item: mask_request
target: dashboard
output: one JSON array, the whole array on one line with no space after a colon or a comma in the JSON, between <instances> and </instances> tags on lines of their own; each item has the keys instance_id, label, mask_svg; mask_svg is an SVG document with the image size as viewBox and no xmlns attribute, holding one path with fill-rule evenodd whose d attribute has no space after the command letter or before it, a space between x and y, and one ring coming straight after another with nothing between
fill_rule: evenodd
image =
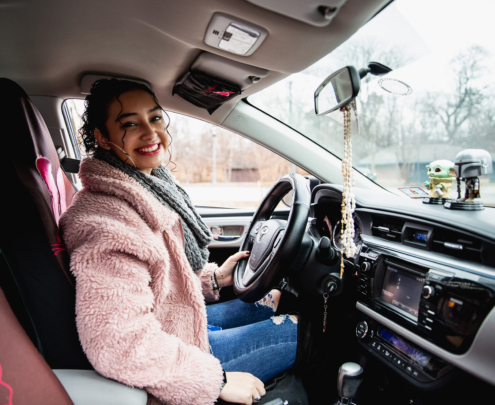
<instances>
[{"instance_id":1,"label":"dashboard","mask_svg":"<svg viewBox=\"0 0 495 405\"><path fill-rule=\"evenodd\" d=\"M353 189L356 197L355 226L355 240L358 250L354 258L346 258L346 271L352 275L356 286L356 308L361 315L356 327L356 339L367 356L373 356L416 387L428 390L442 385L459 368L495 386L495 230L495 216L490 208L475 212L446 211L441 205L434 206L392 195L373 193L367 190ZM336 250L341 250L339 237L341 198L341 187L326 184L317 186L313 191L311 216L309 233L316 239L327 236Z\"/></svg>"}]
</instances>

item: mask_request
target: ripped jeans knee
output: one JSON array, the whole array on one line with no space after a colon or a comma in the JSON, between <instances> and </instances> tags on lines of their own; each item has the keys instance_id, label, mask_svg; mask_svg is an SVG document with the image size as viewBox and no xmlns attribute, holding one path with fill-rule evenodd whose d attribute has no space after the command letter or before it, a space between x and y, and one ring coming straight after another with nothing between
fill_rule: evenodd
<instances>
[{"instance_id":1,"label":"ripped jeans knee","mask_svg":"<svg viewBox=\"0 0 495 405\"><path fill-rule=\"evenodd\" d=\"M255 305L260 305L269 307L274 311L272 312L276 312L276 305L271 293L268 293L267 296L264 297L260 300L255 303Z\"/></svg>"},{"instance_id":2,"label":"ripped jeans knee","mask_svg":"<svg viewBox=\"0 0 495 405\"><path fill-rule=\"evenodd\" d=\"M281 292L278 290L271 290L267 295L260 300L255 303L257 305L265 306L270 308L275 312L276 312L280 298L281 298Z\"/></svg>"},{"instance_id":3,"label":"ripped jeans knee","mask_svg":"<svg viewBox=\"0 0 495 405\"><path fill-rule=\"evenodd\" d=\"M288 318L292 323L297 324L298 322L298 317L295 315L281 315L277 316L274 316L270 318L275 325L279 325L283 324Z\"/></svg>"}]
</instances>

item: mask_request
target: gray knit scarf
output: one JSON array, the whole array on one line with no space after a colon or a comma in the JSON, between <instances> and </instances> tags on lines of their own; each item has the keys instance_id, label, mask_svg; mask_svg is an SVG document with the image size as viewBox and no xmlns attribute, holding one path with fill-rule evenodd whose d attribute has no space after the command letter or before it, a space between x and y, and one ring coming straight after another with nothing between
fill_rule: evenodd
<instances>
[{"instance_id":1,"label":"gray knit scarf","mask_svg":"<svg viewBox=\"0 0 495 405\"><path fill-rule=\"evenodd\" d=\"M181 217L184 236L185 248L185 253L193 271L202 270L209 257L209 252L207 248L212 239L211 233L207 226L196 211L190 199L185 190L176 183L168 169L161 165L151 171L151 175L142 172L132 165L126 163L117 157L113 152L105 150L101 148L97 148L93 158L103 161L120 170L137 181L157 199L161 203L168 208L175 212Z\"/></svg>"}]
</instances>

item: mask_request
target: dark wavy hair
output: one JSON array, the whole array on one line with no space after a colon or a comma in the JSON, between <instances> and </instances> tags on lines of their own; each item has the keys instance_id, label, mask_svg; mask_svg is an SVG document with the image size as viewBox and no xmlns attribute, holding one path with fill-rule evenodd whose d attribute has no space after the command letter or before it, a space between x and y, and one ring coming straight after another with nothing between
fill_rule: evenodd
<instances>
[{"instance_id":1,"label":"dark wavy hair","mask_svg":"<svg viewBox=\"0 0 495 405\"><path fill-rule=\"evenodd\" d=\"M83 125L79 130L87 155L93 155L99 147L94 134L95 129L99 129L103 135L108 136L108 131L106 125L106 121L108 118L108 109L111 102L115 99L120 103L123 111L123 107L119 99L120 95L131 90L143 90L152 96L155 102L162 110L168 118L166 129L170 139L170 142L167 148L170 156L172 139L168 130L170 123L170 119L168 115L158 102L156 96L149 87L141 83L129 80L119 79L111 78L113 79L102 79L95 81L91 88L90 93L85 100L85 110L82 117ZM122 139L123 147L126 131L125 130Z\"/></svg>"}]
</instances>

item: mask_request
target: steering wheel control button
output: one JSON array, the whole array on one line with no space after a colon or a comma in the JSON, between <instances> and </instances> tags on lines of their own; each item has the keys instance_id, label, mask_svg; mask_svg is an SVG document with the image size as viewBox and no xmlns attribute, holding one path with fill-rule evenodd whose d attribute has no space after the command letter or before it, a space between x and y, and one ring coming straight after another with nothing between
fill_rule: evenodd
<instances>
[{"instance_id":1,"label":"steering wheel control button","mask_svg":"<svg viewBox=\"0 0 495 405\"><path fill-rule=\"evenodd\" d=\"M268 232L269 229L268 226L263 226L259 231L257 238L257 241L260 242L261 242Z\"/></svg>"},{"instance_id":2,"label":"steering wheel control button","mask_svg":"<svg viewBox=\"0 0 495 405\"><path fill-rule=\"evenodd\" d=\"M254 226L253 230L255 234L258 234L259 230L260 230L263 224L263 222L259 221L261 222L259 222Z\"/></svg>"},{"instance_id":3,"label":"steering wheel control button","mask_svg":"<svg viewBox=\"0 0 495 405\"><path fill-rule=\"evenodd\" d=\"M277 238L273 247L274 249L277 248L283 238L283 237L285 233L284 231L281 231Z\"/></svg>"},{"instance_id":4,"label":"steering wheel control button","mask_svg":"<svg viewBox=\"0 0 495 405\"><path fill-rule=\"evenodd\" d=\"M365 321L361 321L363 322L359 322L356 328L356 335L359 339L363 339L368 335L369 327L368 323Z\"/></svg>"}]
</instances>

